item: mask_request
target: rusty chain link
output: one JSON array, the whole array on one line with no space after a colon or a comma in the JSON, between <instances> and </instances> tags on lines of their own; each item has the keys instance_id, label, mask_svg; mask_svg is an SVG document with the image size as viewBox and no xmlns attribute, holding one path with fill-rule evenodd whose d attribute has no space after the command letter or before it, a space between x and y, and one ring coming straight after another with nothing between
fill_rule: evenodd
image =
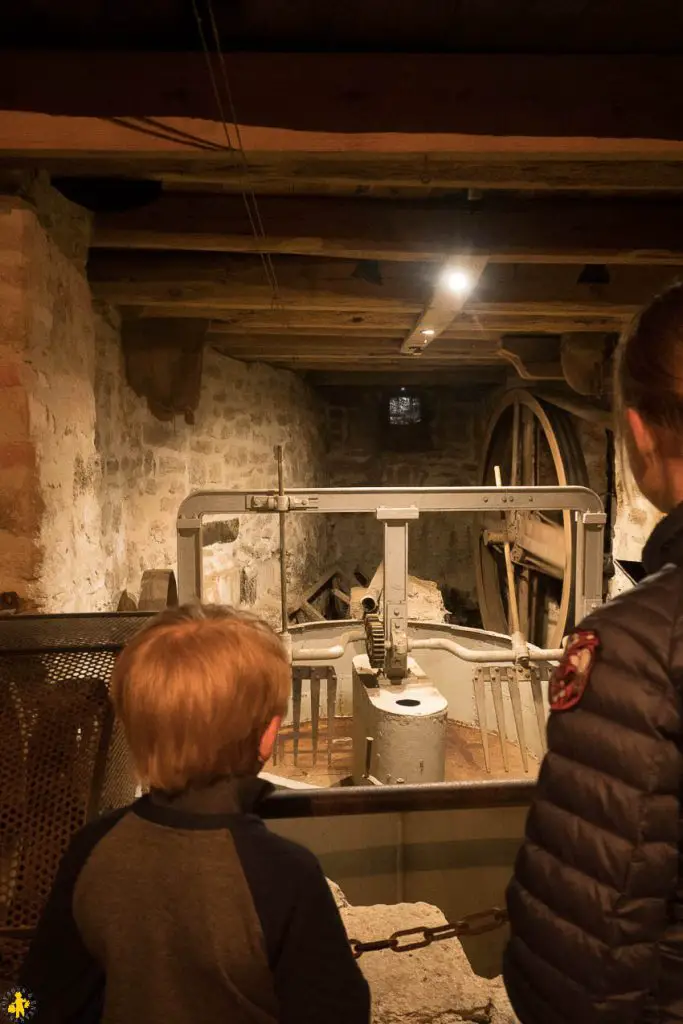
<instances>
[{"instance_id":1,"label":"rusty chain link","mask_svg":"<svg viewBox=\"0 0 683 1024\"><path fill-rule=\"evenodd\" d=\"M363 953L388 949L394 952L405 952L426 947L436 942L457 937L473 936L492 931L504 925L508 920L507 912L499 908L493 908L489 910L470 914L456 921L433 927L429 926L418 927L396 931L389 938L363 942L356 939L349 939L353 956L357 960ZM421 936L417 940L407 941L412 936Z\"/></svg>"}]
</instances>

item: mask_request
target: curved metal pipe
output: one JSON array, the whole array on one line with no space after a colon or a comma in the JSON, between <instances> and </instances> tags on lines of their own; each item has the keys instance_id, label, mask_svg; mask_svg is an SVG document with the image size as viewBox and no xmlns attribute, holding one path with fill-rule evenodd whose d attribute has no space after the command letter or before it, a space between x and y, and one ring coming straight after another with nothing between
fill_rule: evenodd
<instances>
[{"instance_id":1,"label":"curved metal pipe","mask_svg":"<svg viewBox=\"0 0 683 1024\"><path fill-rule=\"evenodd\" d=\"M310 648L302 647L292 651L292 662L304 662L333 660L341 658L344 654L348 644L357 640L365 640L365 633L363 630L352 630L342 635L337 644L327 648Z\"/></svg>"},{"instance_id":2,"label":"curved metal pipe","mask_svg":"<svg viewBox=\"0 0 683 1024\"><path fill-rule=\"evenodd\" d=\"M443 638L432 638L423 640L408 640L408 650L443 650L467 662L480 663L514 663L518 660L528 660L532 662L549 662L559 660L563 655L563 650L559 649L551 650L533 649L524 655L524 659L519 659L514 650L510 649L475 650Z\"/></svg>"}]
</instances>

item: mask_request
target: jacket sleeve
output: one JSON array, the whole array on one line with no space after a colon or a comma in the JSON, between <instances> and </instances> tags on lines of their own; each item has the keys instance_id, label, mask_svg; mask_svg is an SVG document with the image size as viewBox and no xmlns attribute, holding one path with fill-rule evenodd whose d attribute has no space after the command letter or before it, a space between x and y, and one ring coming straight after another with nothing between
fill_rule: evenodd
<instances>
[{"instance_id":1,"label":"jacket sleeve","mask_svg":"<svg viewBox=\"0 0 683 1024\"><path fill-rule=\"evenodd\" d=\"M73 893L81 870L97 842L122 816L124 809L86 826L74 836L62 860L21 971L20 985L31 993L35 1002L36 1014L32 1019L41 1024L95 1024L101 1018L104 974L83 943L72 912Z\"/></svg>"},{"instance_id":2,"label":"jacket sleeve","mask_svg":"<svg viewBox=\"0 0 683 1024\"><path fill-rule=\"evenodd\" d=\"M303 884L299 885L288 925L274 971L275 985L280 1007L279 1024L354 1024L367 1024L370 1020L370 997L368 985L352 955L344 926L324 874L317 863L312 864Z\"/></svg>"},{"instance_id":3,"label":"jacket sleeve","mask_svg":"<svg viewBox=\"0 0 683 1024\"><path fill-rule=\"evenodd\" d=\"M504 977L513 1006L524 1024L562 1024L566 1022L625 1024L642 1021L663 996L666 981L664 939L671 922L671 906L678 882L679 789L681 778L681 715L678 682L681 668L672 659L680 599L680 573L665 572L596 612L580 628L596 631L600 640L588 685L579 703L570 710L551 712L548 728L548 748L508 896L512 936L505 957Z\"/></svg>"}]
</instances>

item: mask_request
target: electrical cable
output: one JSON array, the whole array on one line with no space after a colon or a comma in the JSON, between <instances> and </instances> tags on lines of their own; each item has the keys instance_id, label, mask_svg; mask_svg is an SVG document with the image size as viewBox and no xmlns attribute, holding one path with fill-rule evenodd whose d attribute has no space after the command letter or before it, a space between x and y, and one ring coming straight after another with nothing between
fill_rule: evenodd
<instances>
[{"instance_id":1,"label":"electrical cable","mask_svg":"<svg viewBox=\"0 0 683 1024\"><path fill-rule=\"evenodd\" d=\"M241 189L241 193L253 235L257 242L265 240L266 236L255 193L250 184L250 169L241 137L229 80L211 0L207 0L207 7L211 24L213 39L218 55L229 109L237 140L237 147L233 144L230 134L229 122L221 95L218 82L214 71L211 53L203 26L197 0L191 0L198 31L203 50L212 88L219 112L229 150L234 155L240 158L247 187ZM273 306L278 305L279 293L277 278L270 253L261 248L259 252L266 277L273 294Z\"/></svg>"},{"instance_id":2,"label":"electrical cable","mask_svg":"<svg viewBox=\"0 0 683 1024\"><path fill-rule=\"evenodd\" d=\"M169 132L181 131L174 129L164 130L167 126L156 125L152 119L130 119L112 116L100 119L127 129L167 141L176 142L182 141ZM197 137L193 137L188 133L181 134L187 134L187 138L182 140L191 143L195 148L211 152L222 151L222 147L210 142L204 142ZM153 127L146 127L142 124L135 123L139 120L143 121L148 120Z\"/></svg>"}]
</instances>

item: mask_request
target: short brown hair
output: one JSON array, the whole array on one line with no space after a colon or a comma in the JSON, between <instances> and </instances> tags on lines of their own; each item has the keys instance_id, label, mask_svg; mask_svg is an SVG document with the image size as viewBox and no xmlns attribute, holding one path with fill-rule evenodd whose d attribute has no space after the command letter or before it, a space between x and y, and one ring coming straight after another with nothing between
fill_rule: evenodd
<instances>
[{"instance_id":1,"label":"short brown hair","mask_svg":"<svg viewBox=\"0 0 683 1024\"><path fill-rule=\"evenodd\" d=\"M639 315L621 344L616 365L617 408L620 415L627 408L636 410L649 425L667 432L677 439L676 448L683 430L683 285L677 282L659 295Z\"/></svg>"},{"instance_id":2,"label":"short brown hair","mask_svg":"<svg viewBox=\"0 0 683 1024\"><path fill-rule=\"evenodd\" d=\"M140 780L151 787L174 793L191 784L207 783L220 776L252 774L258 770L259 742L271 719L286 712L291 683L291 670L285 649L277 634L265 623L249 614L218 606L195 605L166 610L152 620L125 648L116 662L111 681L111 698L124 729Z\"/></svg>"}]
</instances>

